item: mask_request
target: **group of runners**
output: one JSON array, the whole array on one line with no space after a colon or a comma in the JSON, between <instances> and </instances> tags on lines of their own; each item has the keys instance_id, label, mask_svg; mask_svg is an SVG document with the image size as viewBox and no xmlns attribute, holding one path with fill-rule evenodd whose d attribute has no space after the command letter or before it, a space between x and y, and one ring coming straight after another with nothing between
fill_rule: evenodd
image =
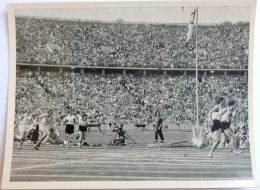
<instances>
[{"instance_id":1,"label":"group of runners","mask_svg":"<svg viewBox=\"0 0 260 190\"><path fill-rule=\"evenodd\" d=\"M83 114L82 117L78 111L75 115L73 111L68 112L67 116L58 119L60 122L57 123L57 118L54 117L53 110L50 110L46 113L42 114L38 116L33 116L31 108L30 108L16 121L15 128L18 128L20 136L19 137L19 142L18 149L21 149L22 144L27 140L28 133L33 130L36 133L32 133L32 139L35 139L34 150L38 150L40 146L43 142L49 142L53 139L58 138L58 130L60 127L65 125L66 140L64 141L67 148L68 148L71 141L71 138L74 133L75 123L79 124L79 146L82 147L83 142L86 138L87 126L87 115ZM37 137L41 134L39 138Z\"/></svg>"},{"instance_id":2,"label":"group of runners","mask_svg":"<svg viewBox=\"0 0 260 190\"><path fill-rule=\"evenodd\" d=\"M83 113L82 115L78 112L74 113L74 111L68 111L67 115L57 120L54 116L53 110L47 111L49 112L34 117L30 108L16 121L15 127L19 129L19 133L20 133L18 149L21 149L21 147L26 138L28 131L32 130L32 125L35 129L34 132L37 137L34 137L35 141L34 145L34 149L38 150L41 144L41 143L50 141L56 137L58 137L58 130L60 127L65 125L66 141L65 139L64 144L68 148L70 144L72 136L74 132L75 125L78 124L79 128L79 147L81 148L86 138L86 133L88 129L87 125L88 121L87 115ZM234 119L237 111L236 106L236 102L230 99L225 106L225 101L224 97L219 97L216 101L215 106L209 112L209 120L211 123L211 128L212 146L210 151L208 155L210 157L215 157L213 154L223 138L229 138L231 145L235 155L243 153L237 147L237 142L238 138L233 132L230 127L231 123ZM162 143L164 139L162 132L162 119L160 116L156 123L155 140L157 143L159 134ZM193 136L192 140L195 147L201 148L206 138L205 135L200 135L197 140L193 130ZM37 136L41 132L41 139ZM33 136L33 133L30 134Z\"/></svg>"},{"instance_id":3,"label":"group of runners","mask_svg":"<svg viewBox=\"0 0 260 190\"><path fill-rule=\"evenodd\" d=\"M236 115L237 110L236 107L236 103L234 100L230 100L226 103L226 107L225 104L225 98L223 97L218 97L215 103L215 105L209 112L209 119L211 123L211 131L213 142L211 149L208 155L210 157L214 157L213 153L219 145L221 141L221 140L221 138L225 138L222 140L224 143L228 137L229 139L232 147L230 151L234 151L234 155L241 154L243 150L239 150L237 144L238 137L235 135L231 129L231 123L234 119Z\"/></svg>"}]
</instances>

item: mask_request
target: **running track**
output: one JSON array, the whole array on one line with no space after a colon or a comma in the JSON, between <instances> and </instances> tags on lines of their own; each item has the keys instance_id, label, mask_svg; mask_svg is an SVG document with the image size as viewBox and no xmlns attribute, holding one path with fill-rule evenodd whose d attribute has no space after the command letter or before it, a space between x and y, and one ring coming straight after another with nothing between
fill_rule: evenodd
<instances>
[{"instance_id":1,"label":"running track","mask_svg":"<svg viewBox=\"0 0 260 190\"><path fill-rule=\"evenodd\" d=\"M18 150L15 144L14 150L11 174L11 181L70 181L121 180L183 180L187 179L192 180L210 179L214 180L233 179L252 179L251 163L249 150L244 150L243 154L235 156L233 153L227 153L227 149L217 149L216 154L217 158L207 158L208 149L197 149L190 147L173 147L169 148L163 147L132 146L118 147L105 146L99 147L84 147L82 150L77 147L72 147L68 149L62 146L54 145L43 145L39 151L32 150L32 145L24 145L22 150Z\"/></svg>"}]
</instances>

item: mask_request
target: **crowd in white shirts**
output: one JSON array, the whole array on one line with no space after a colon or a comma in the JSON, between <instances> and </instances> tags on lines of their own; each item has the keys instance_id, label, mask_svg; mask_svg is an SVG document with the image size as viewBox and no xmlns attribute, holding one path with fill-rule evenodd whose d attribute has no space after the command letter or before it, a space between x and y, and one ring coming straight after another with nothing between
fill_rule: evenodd
<instances>
[{"instance_id":1,"label":"crowd in white shirts","mask_svg":"<svg viewBox=\"0 0 260 190\"><path fill-rule=\"evenodd\" d=\"M105 74L89 72L88 73L58 72L45 72L22 70L17 76L16 107L16 114L22 113L30 104L37 108L37 113L41 113L51 108L57 109L59 114L63 113L64 109L71 108L87 113L90 118L103 122L111 120L123 120L127 122L148 122L158 115L162 115L167 121L178 123L183 123L187 122L194 123L196 120L196 94L195 75L190 74L184 75L179 75L171 74L167 75L147 73L146 77L138 73L133 74L109 73ZM247 77L240 74L229 74L225 75L217 74L213 77L208 75L202 76L199 84L199 111L200 123L207 122L207 115L208 111L212 106L214 98L218 96L222 96L234 99L239 102L239 109L237 119L237 123L247 123L248 118L247 113L247 94L248 90Z\"/></svg>"},{"instance_id":2,"label":"crowd in white shirts","mask_svg":"<svg viewBox=\"0 0 260 190\"><path fill-rule=\"evenodd\" d=\"M173 24L134 23L118 22L109 23L72 20L68 20L27 17L16 17L17 51L17 63L76 65L118 67L145 67L168 68L195 68L195 59L196 55L195 42L195 33L188 43L187 38L188 23L183 25ZM247 68L248 58L249 23L221 23L213 25L199 25L198 30L198 64L199 68L225 68L240 69Z\"/></svg>"}]
</instances>

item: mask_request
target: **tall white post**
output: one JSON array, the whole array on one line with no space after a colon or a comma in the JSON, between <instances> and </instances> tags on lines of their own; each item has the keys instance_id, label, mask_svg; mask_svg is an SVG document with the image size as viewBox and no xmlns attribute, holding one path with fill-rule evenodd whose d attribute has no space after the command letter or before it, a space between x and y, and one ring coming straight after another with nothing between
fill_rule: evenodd
<instances>
[{"instance_id":1,"label":"tall white post","mask_svg":"<svg viewBox=\"0 0 260 190\"><path fill-rule=\"evenodd\" d=\"M196 48L195 46L196 50L196 107L197 119L196 126L199 127L199 103L198 88L198 45L197 38L198 34L197 36L198 32L198 6L196 9L196 39L195 37L196 43L195 41L196 45L195 43Z\"/></svg>"}]
</instances>

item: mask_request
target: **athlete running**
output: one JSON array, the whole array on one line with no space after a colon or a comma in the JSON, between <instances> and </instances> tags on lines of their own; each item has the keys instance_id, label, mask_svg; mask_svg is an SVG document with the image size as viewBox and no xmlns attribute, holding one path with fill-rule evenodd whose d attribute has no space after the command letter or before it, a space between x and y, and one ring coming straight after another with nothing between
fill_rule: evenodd
<instances>
[{"instance_id":1,"label":"athlete running","mask_svg":"<svg viewBox=\"0 0 260 190\"><path fill-rule=\"evenodd\" d=\"M37 119L39 122L39 130L41 134L41 139L34 145L34 149L36 150L40 150L38 149L43 140L45 139L50 131L51 128L55 126L55 122L56 123L53 115L53 111L51 110L48 111L48 112L41 115L37 117Z\"/></svg>"},{"instance_id":2,"label":"athlete running","mask_svg":"<svg viewBox=\"0 0 260 190\"><path fill-rule=\"evenodd\" d=\"M77 120L78 118L79 126L80 142L80 148L82 148L83 140L85 140L86 136L87 128L87 115L84 114L83 117L79 114L79 111L76 116Z\"/></svg>"},{"instance_id":3,"label":"athlete running","mask_svg":"<svg viewBox=\"0 0 260 190\"><path fill-rule=\"evenodd\" d=\"M235 105L235 101L232 100L228 102L228 106L223 110L223 113L221 117L221 132L225 134L230 139L232 139L232 143L231 143L233 151L234 150L235 155L243 153L242 152L242 150L237 149L237 138L235 134L232 131L230 127L231 121L235 116L237 111Z\"/></svg>"},{"instance_id":4,"label":"athlete running","mask_svg":"<svg viewBox=\"0 0 260 190\"><path fill-rule=\"evenodd\" d=\"M210 157L214 157L213 154L213 153L218 146L220 142L221 134L221 130L220 121L221 117L224 107L224 99L223 97L219 97L217 100L216 104L213 108L209 113L209 119L211 123L211 128L213 143L212 147L208 155Z\"/></svg>"},{"instance_id":5,"label":"athlete running","mask_svg":"<svg viewBox=\"0 0 260 190\"><path fill-rule=\"evenodd\" d=\"M25 136L26 138L26 133L29 132L33 125L34 125L35 121L33 119L32 112L31 114L31 110L29 107L28 109L17 121L15 125L15 127L16 129L18 125L18 127L20 136L19 138L19 142L18 149L21 149L21 147L23 143L26 140Z\"/></svg>"},{"instance_id":6,"label":"athlete running","mask_svg":"<svg viewBox=\"0 0 260 190\"><path fill-rule=\"evenodd\" d=\"M76 117L73 115L73 111L71 111L73 110L69 111L67 116L64 119L64 123L66 123L65 132L67 136L67 143L66 147L69 148L69 144L70 142L71 136L74 132L74 128L75 122Z\"/></svg>"}]
</instances>

